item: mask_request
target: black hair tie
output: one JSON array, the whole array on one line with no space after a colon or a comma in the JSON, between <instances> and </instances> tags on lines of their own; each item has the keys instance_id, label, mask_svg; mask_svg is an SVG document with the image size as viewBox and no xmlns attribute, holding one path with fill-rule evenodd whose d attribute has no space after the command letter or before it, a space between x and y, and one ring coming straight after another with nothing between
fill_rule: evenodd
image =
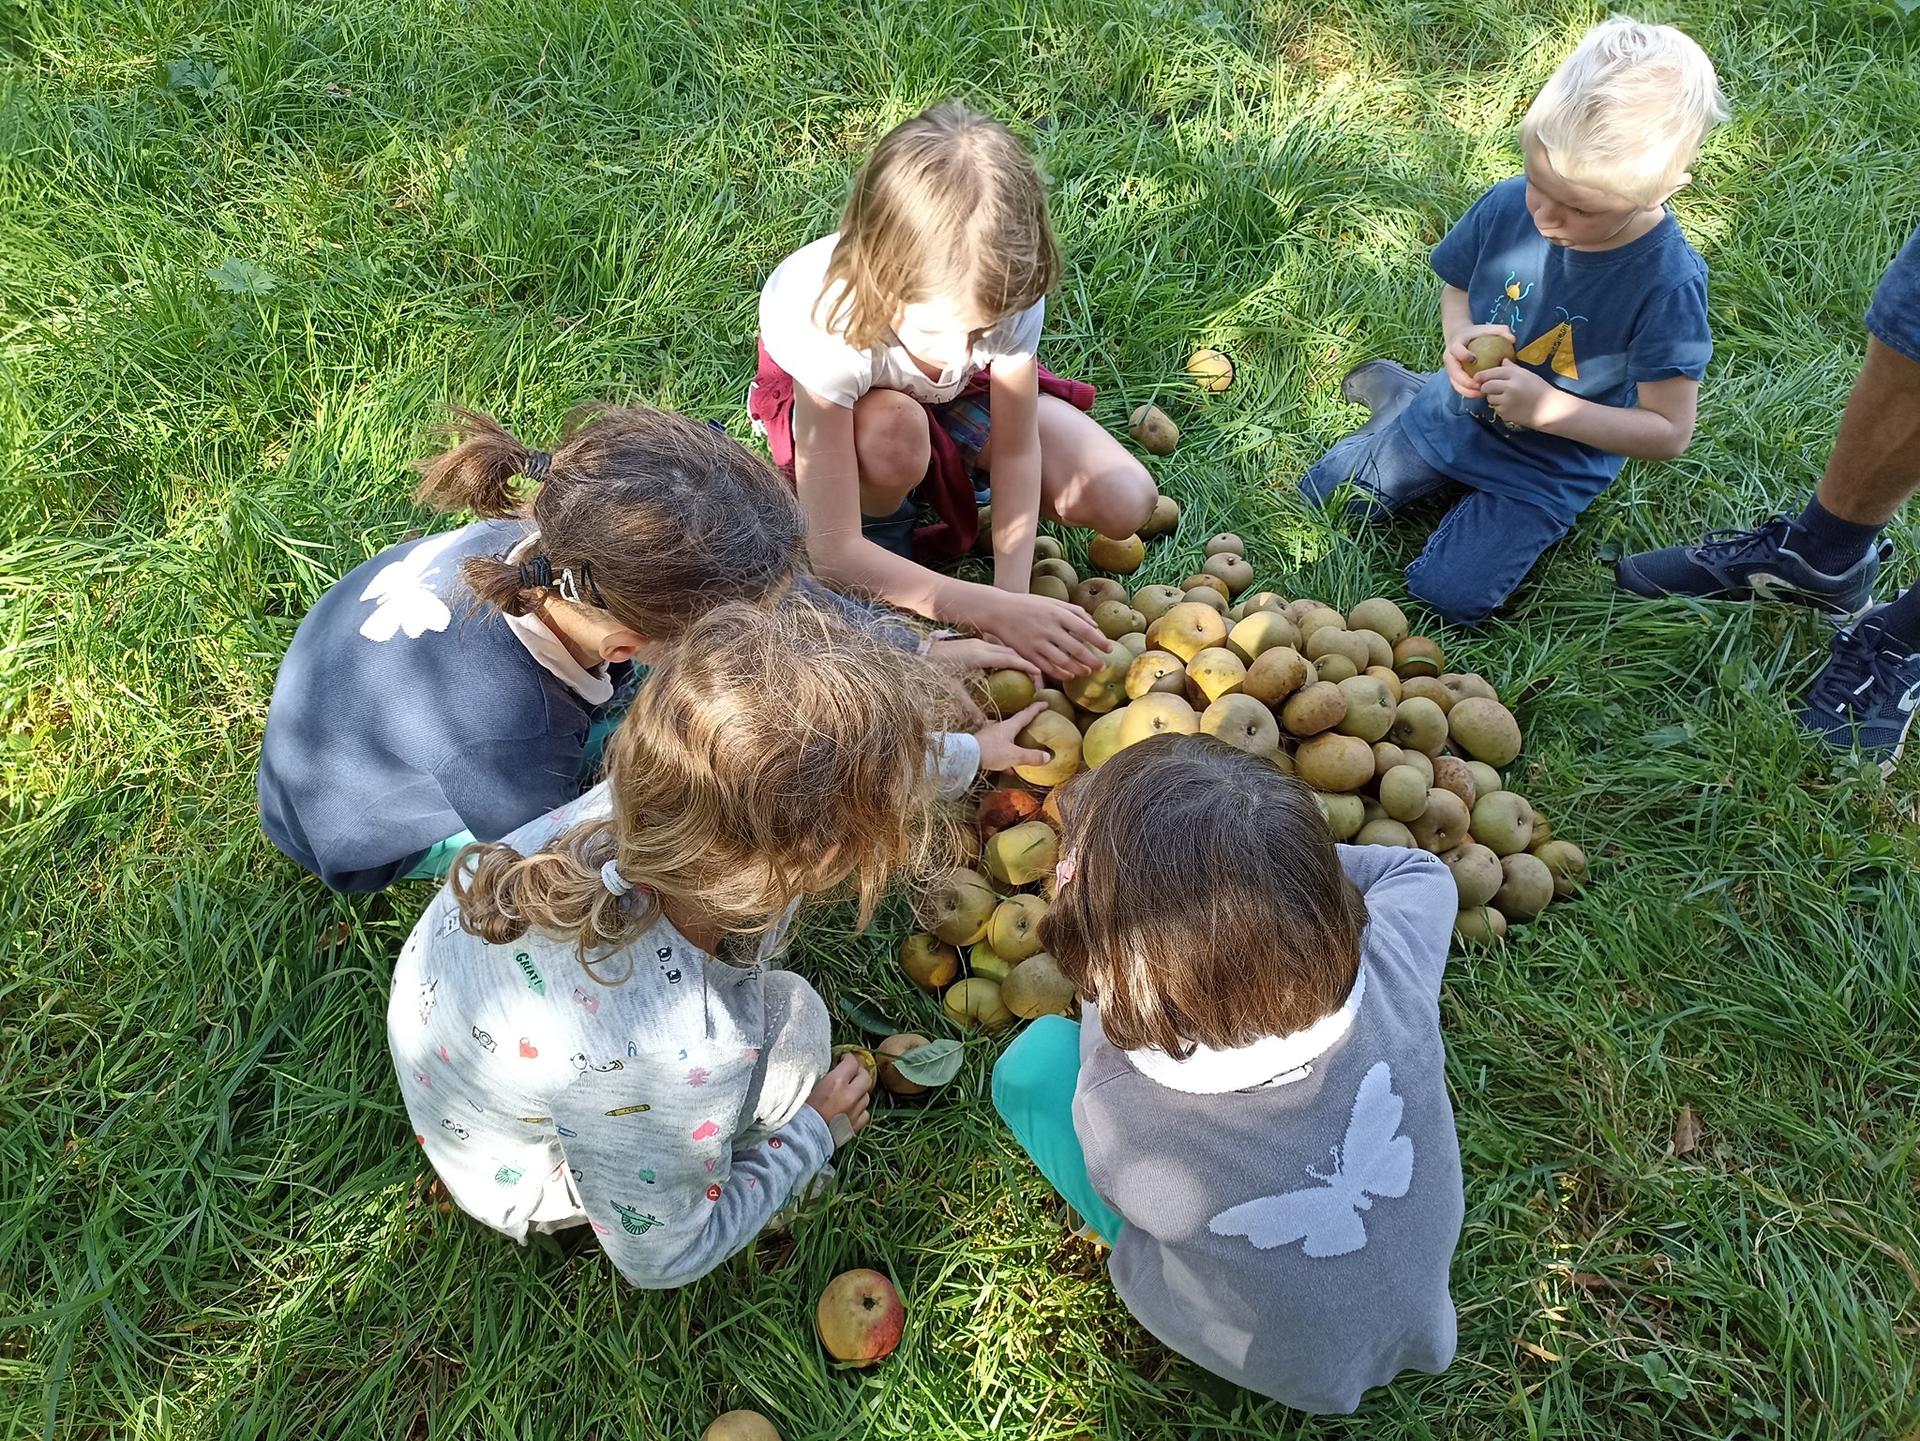
<instances>
[{"instance_id":1,"label":"black hair tie","mask_svg":"<svg viewBox=\"0 0 1920 1441\"><path fill-rule=\"evenodd\" d=\"M539 555L519 565L519 584L522 589L548 589L552 587L553 580L551 564L547 556Z\"/></svg>"},{"instance_id":2,"label":"black hair tie","mask_svg":"<svg viewBox=\"0 0 1920 1441\"><path fill-rule=\"evenodd\" d=\"M544 481L548 475L552 458L550 453L542 450L531 451L519 471L523 476L538 481Z\"/></svg>"}]
</instances>

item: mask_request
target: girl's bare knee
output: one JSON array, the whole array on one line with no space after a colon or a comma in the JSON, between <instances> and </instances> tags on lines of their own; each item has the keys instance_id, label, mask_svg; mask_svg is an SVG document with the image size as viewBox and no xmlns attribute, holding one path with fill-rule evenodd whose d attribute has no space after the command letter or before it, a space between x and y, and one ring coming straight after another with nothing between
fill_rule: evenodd
<instances>
[{"instance_id":1,"label":"girl's bare knee","mask_svg":"<svg viewBox=\"0 0 1920 1441\"><path fill-rule=\"evenodd\" d=\"M1153 478L1137 460L1121 451L1089 474L1081 484L1072 488L1068 502L1062 505L1060 519L1065 523L1119 538L1132 534L1148 521L1159 492Z\"/></svg>"},{"instance_id":2,"label":"girl's bare knee","mask_svg":"<svg viewBox=\"0 0 1920 1441\"><path fill-rule=\"evenodd\" d=\"M891 495L900 500L924 478L931 458L931 443L925 411L915 399L899 391L878 389L867 392L854 406L855 445L863 493Z\"/></svg>"}]
</instances>

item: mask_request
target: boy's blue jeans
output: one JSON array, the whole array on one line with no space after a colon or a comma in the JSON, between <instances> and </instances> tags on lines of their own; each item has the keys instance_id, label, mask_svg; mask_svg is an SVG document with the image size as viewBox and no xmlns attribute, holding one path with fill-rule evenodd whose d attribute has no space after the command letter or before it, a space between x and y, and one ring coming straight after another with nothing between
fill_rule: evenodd
<instances>
[{"instance_id":1,"label":"boy's blue jeans","mask_svg":"<svg viewBox=\"0 0 1920 1441\"><path fill-rule=\"evenodd\" d=\"M1478 627L1514 591L1543 553L1571 528L1548 512L1526 502L1467 488L1430 466L1408 442L1397 416L1374 428L1364 428L1335 443L1309 470L1298 487L1307 500L1323 506L1342 484L1351 480L1360 493L1349 505L1349 512L1371 518L1386 517L1421 499L1449 490L1464 490L1405 573L1409 592L1455 624Z\"/></svg>"},{"instance_id":2,"label":"boy's blue jeans","mask_svg":"<svg viewBox=\"0 0 1920 1441\"><path fill-rule=\"evenodd\" d=\"M1095 1190L1087 1174L1084 1153L1073 1126L1072 1107L1079 1067L1080 1024L1059 1016L1042 1016L1031 1022L1001 1056L992 1073L992 1097L996 1110L1049 1183L1109 1245L1117 1240L1125 1224Z\"/></svg>"}]
</instances>

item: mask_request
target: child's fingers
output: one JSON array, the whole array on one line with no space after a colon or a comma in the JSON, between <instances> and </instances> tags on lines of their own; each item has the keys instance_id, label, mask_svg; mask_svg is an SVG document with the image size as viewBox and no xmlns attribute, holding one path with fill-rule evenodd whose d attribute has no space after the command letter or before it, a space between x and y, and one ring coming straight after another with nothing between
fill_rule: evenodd
<instances>
[{"instance_id":1,"label":"child's fingers","mask_svg":"<svg viewBox=\"0 0 1920 1441\"><path fill-rule=\"evenodd\" d=\"M1049 708L1045 701L1035 701L1007 720L1011 733L1016 735L1043 711Z\"/></svg>"},{"instance_id":2,"label":"child's fingers","mask_svg":"<svg viewBox=\"0 0 1920 1441\"><path fill-rule=\"evenodd\" d=\"M1467 398L1476 398L1480 393L1480 386L1476 378L1468 374L1453 347L1448 347L1443 356L1443 368L1450 383L1456 392Z\"/></svg>"},{"instance_id":3,"label":"child's fingers","mask_svg":"<svg viewBox=\"0 0 1920 1441\"><path fill-rule=\"evenodd\" d=\"M983 654L981 670L1016 669L1031 675L1037 686L1043 678L1037 666L1009 647L990 642L982 642L986 649Z\"/></svg>"}]
</instances>

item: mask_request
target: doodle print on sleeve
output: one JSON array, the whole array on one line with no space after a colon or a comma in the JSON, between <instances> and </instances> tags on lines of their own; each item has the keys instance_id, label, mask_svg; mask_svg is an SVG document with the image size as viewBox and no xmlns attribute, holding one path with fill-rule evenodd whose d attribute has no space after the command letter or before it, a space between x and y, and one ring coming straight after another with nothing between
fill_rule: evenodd
<instances>
[{"instance_id":1,"label":"doodle print on sleeve","mask_svg":"<svg viewBox=\"0 0 1920 1441\"><path fill-rule=\"evenodd\" d=\"M643 1213L616 1200L612 1204L619 1216L623 1230L632 1235L639 1236L662 1224L655 1216Z\"/></svg>"},{"instance_id":2,"label":"doodle print on sleeve","mask_svg":"<svg viewBox=\"0 0 1920 1441\"><path fill-rule=\"evenodd\" d=\"M1302 1240L1304 1255L1316 1258L1340 1256L1362 1249L1369 1238L1360 1214L1371 1209L1373 1198L1403 1198L1410 1188L1414 1155L1412 1139L1397 1134L1405 1104L1393 1091L1388 1062L1374 1063L1361 1081L1341 1146L1333 1152L1335 1165L1332 1173L1306 1172L1321 1185L1244 1202L1213 1217L1208 1229L1220 1236L1242 1236L1262 1251Z\"/></svg>"}]
</instances>

